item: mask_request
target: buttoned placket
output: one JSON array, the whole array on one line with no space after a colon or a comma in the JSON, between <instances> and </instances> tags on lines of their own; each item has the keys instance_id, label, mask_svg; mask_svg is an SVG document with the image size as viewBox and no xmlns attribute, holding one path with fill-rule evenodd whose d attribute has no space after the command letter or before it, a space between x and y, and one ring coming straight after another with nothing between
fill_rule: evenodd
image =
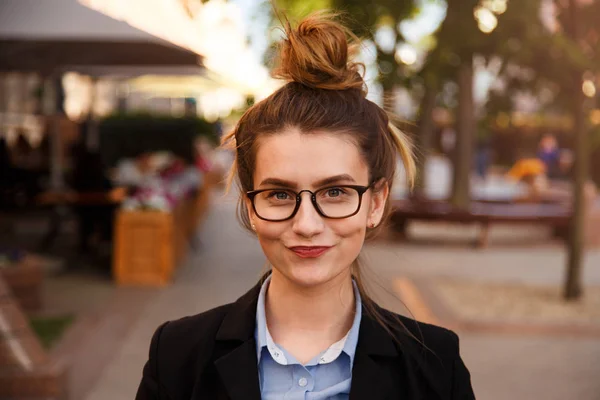
<instances>
[{"instance_id":1,"label":"buttoned placket","mask_svg":"<svg viewBox=\"0 0 600 400\"><path fill-rule=\"evenodd\" d=\"M318 374L320 369L319 365L332 363L340 357L341 353L345 351L352 329L343 338L315 357L305 365L300 364L293 356L277 345L274 341L264 320L264 303L258 303L262 308L262 320L260 326L262 329L262 343L275 363L291 369L292 379L290 389L283 397L284 399L293 400L306 397L306 393L313 392L316 384L314 377ZM358 318L360 322L360 295L355 287L356 298L359 300L356 305ZM348 353L352 366L352 355ZM258 360L260 364L261 357L259 351ZM261 389L262 387L262 376L261 378Z\"/></svg>"}]
</instances>

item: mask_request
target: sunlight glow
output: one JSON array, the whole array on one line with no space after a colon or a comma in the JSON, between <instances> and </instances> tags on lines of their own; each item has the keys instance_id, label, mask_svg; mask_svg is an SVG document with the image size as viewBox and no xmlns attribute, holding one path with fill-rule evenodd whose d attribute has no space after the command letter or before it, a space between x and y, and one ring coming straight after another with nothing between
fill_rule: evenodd
<instances>
[{"instance_id":1,"label":"sunlight glow","mask_svg":"<svg viewBox=\"0 0 600 400\"><path fill-rule=\"evenodd\" d=\"M395 58L397 62L406 64L407 65L413 65L417 60L417 53L415 48L409 44L405 43L398 46L395 53Z\"/></svg>"},{"instance_id":2,"label":"sunlight glow","mask_svg":"<svg viewBox=\"0 0 600 400\"><path fill-rule=\"evenodd\" d=\"M590 80L585 80L582 85L582 90L585 96L592 98L596 95L596 88L594 82Z\"/></svg>"},{"instance_id":3,"label":"sunlight glow","mask_svg":"<svg viewBox=\"0 0 600 400\"><path fill-rule=\"evenodd\" d=\"M477 20L479 29L485 33L490 33L496 28L498 24L498 20L494 13L485 7L478 7L474 12L475 19Z\"/></svg>"}]
</instances>

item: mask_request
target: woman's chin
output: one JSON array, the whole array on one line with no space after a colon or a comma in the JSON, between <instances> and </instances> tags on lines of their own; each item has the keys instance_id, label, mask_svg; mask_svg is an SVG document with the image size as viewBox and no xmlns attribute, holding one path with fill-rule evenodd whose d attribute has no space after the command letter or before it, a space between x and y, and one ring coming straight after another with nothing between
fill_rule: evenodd
<instances>
[{"instance_id":1,"label":"woman's chin","mask_svg":"<svg viewBox=\"0 0 600 400\"><path fill-rule=\"evenodd\" d=\"M290 277L294 284L304 287L311 287L318 286L322 284L328 280L326 274L319 273L315 271L292 271L291 276Z\"/></svg>"},{"instance_id":2,"label":"woman's chin","mask_svg":"<svg viewBox=\"0 0 600 400\"><path fill-rule=\"evenodd\" d=\"M337 277L341 271L335 271L332 266L317 262L307 262L305 263L298 263L289 266L285 275L295 285L303 287L315 287L326 283Z\"/></svg>"}]
</instances>

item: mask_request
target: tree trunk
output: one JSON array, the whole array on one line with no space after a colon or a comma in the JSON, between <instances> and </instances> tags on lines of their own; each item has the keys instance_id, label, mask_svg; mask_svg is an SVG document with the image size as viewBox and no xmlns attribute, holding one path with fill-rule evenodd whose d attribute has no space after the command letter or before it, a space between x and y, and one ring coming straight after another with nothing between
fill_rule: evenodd
<instances>
[{"instance_id":1,"label":"tree trunk","mask_svg":"<svg viewBox=\"0 0 600 400\"><path fill-rule=\"evenodd\" d=\"M564 290L564 300L577 300L582 294L581 273L583 264L585 240L584 234L585 216L585 186L589 165L589 152L584 110L585 99L581 89L582 85L581 73L575 70L573 82L573 106L572 113L574 121L575 155L573 192L573 214L570 226L568 245L568 260ZM576 44L579 37L577 5L575 0L569 0L569 27L568 34Z\"/></svg>"},{"instance_id":2,"label":"tree trunk","mask_svg":"<svg viewBox=\"0 0 600 400\"><path fill-rule=\"evenodd\" d=\"M427 159L433 143L434 126L433 115L433 111L435 107L437 94L437 89L432 85L426 85L424 97L421 101L417 135L415 141L416 159L417 167L416 172L417 172L413 197L418 198L425 197L426 178L425 171L425 167Z\"/></svg>"},{"instance_id":3,"label":"tree trunk","mask_svg":"<svg viewBox=\"0 0 600 400\"><path fill-rule=\"evenodd\" d=\"M450 200L454 206L464 209L468 208L470 200L470 179L473 154L473 143L475 131L473 87L473 78L474 74L472 58L468 58L463 61L458 71L459 101L457 115L457 133L456 144L453 165L454 163L453 173L452 192Z\"/></svg>"},{"instance_id":4,"label":"tree trunk","mask_svg":"<svg viewBox=\"0 0 600 400\"><path fill-rule=\"evenodd\" d=\"M579 298L582 293L581 274L584 256L585 239L584 235L586 203L585 200L585 184L587 180L589 161L589 156L587 134L583 109L584 105L583 93L578 90L573 102L573 108L575 144L575 158L573 192L573 215L571 220L568 244L568 260L564 290L564 294L565 300L574 300Z\"/></svg>"}]
</instances>

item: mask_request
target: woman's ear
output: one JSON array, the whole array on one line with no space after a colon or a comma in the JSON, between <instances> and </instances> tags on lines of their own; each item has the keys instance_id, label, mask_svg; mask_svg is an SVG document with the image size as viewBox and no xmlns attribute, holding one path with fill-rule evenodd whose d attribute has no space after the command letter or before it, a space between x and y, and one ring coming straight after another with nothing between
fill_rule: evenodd
<instances>
[{"instance_id":1,"label":"woman's ear","mask_svg":"<svg viewBox=\"0 0 600 400\"><path fill-rule=\"evenodd\" d=\"M386 180L383 178L377 182L373 185L371 198L369 212L368 226L372 228L380 224L382 219L385 208L386 203L389 195L389 186Z\"/></svg>"},{"instance_id":2,"label":"woman's ear","mask_svg":"<svg viewBox=\"0 0 600 400\"><path fill-rule=\"evenodd\" d=\"M242 201L243 201L246 208L247 213L249 220L252 225L254 225L255 217L254 211L251 200L246 196L245 195Z\"/></svg>"}]
</instances>

